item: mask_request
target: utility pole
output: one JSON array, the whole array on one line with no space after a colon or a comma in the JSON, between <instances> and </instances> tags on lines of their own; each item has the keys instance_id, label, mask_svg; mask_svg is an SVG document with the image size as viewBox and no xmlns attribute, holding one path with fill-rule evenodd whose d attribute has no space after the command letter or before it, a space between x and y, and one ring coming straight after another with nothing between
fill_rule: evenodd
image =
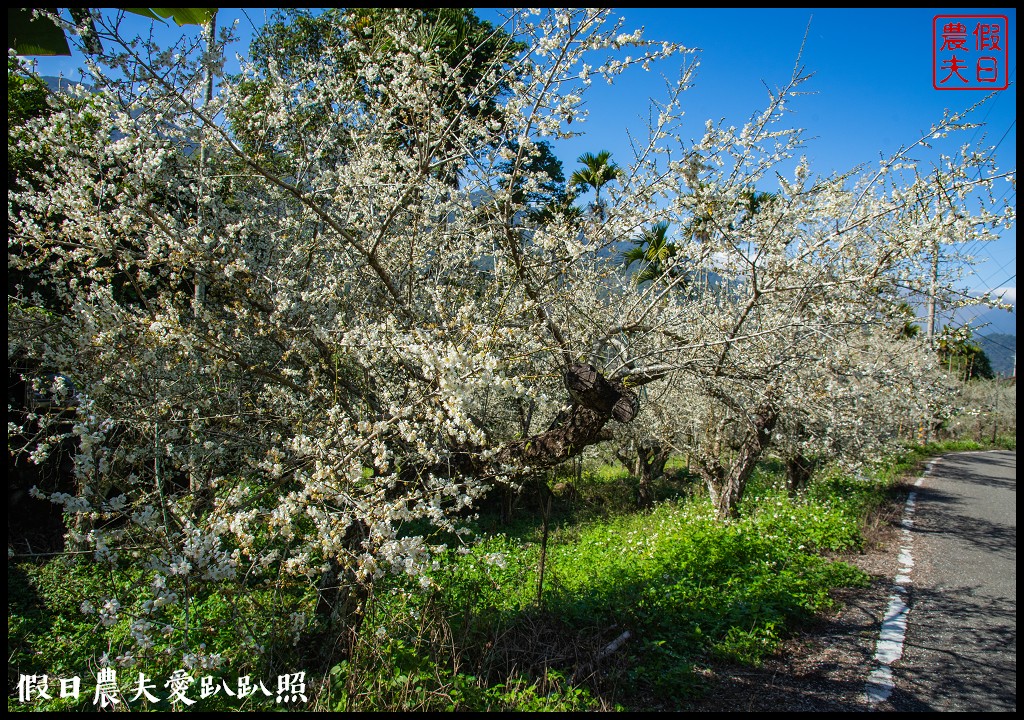
<instances>
[{"instance_id":1,"label":"utility pole","mask_svg":"<svg viewBox=\"0 0 1024 720\"><path fill-rule=\"evenodd\" d=\"M992 444L994 445L997 439L998 423L999 397L1001 390L998 378L995 383L996 392L993 413Z\"/></svg>"},{"instance_id":2,"label":"utility pole","mask_svg":"<svg viewBox=\"0 0 1024 720\"><path fill-rule=\"evenodd\" d=\"M939 258L939 251L938 242L936 239L933 243L932 266L928 299L928 311L926 333L927 338L930 348L934 350L935 343L936 296L937 290Z\"/></svg>"},{"instance_id":3,"label":"utility pole","mask_svg":"<svg viewBox=\"0 0 1024 720\"><path fill-rule=\"evenodd\" d=\"M196 319L200 318L202 310L205 304L206 290L206 281L203 275L203 269L196 271L193 304L193 313ZM216 9L203 29L206 53L212 53L216 39ZM214 75L212 63L208 56L206 66L206 83L204 108L212 102L214 86ZM199 151L200 176L205 179L206 148L205 141L201 140ZM202 241L202 205L197 210L197 222L200 235L200 241Z\"/></svg>"},{"instance_id":4,"label":"utility pole","mask_svg":"<svg viewBox=\"0 0 1024 720\"><path fill-rule=\"evenodd\" d=\"M203 28L206 56L205 99L203 105L204 110L212 101L214 90L214 75L212 55L216 40L216 8ZM197 261L199 265L195 274L193 305L193 315L198 325L202 321L202 316L206 302L207 282L204 276L205 270L202 266L204 259L201 254ZM208 482L193 470L189 470L189 486L192 497L192 511L197 515L203 512L208 501ZM197 226L198 240L202 247L207 247L213 243L212 237L208 242L204 237L202 200L197 207ZM199 150L199 172L201 182L205 184L206 174L207 148L205 140L201 136ZM191 429L190 436L194 440Z\"/></svg>"}]
</instances>

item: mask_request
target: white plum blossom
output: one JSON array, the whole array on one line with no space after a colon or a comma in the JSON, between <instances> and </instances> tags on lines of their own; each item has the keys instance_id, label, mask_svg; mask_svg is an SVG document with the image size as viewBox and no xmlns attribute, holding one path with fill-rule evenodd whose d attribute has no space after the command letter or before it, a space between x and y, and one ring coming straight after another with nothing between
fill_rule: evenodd
<instances>
[{"instance_id":1,"label":"white plum blossom","mask_svg":"<svg viewBox=\"0 0 1024 720\"><path fill-rule=\"evenodd\" d=\"M514 486L535 465L560 461L616 433L638 442L652 434L693 455L724 513L743 489L713 482L716 471L739 478L769 439L783 448L785 428L805 452L848 452L891 434L893 421L930 418L947 399L919 342L893 339L894 309L907 288L952 298L953 278L933 279L928 255L938 238L967 247L1013 216L990 189L1001 174L984 148L958 147L930 168L915 162L909 146L875 173L814 171L806 147L802 130L784 125L799 76L739 129L709 120L696 144L680 136L685 91L695 79L693 62L651 114L652 124L597 215L534 199L554 180L537 163L543 140L576 133L595 74L609 81L690 50L627 29L603 10L568 8L515 14L505 28L527 48L469 73L465 64L418 40L408 13L381 14L366 33L344 33L315 57L293 57L287 66L244 62L238 77L220 76L220 47L154 65L98 16L114 65L91 59L94 86L49 97L47 111L12 132L12 150L32 155L43 170L16 179L9 201L9 363L40 389L75 401L63 414L35 411L8 423L21 445L14 449L42 465L58 451L73 455L74 487L43 493L69 517L69 540L104 563L143 557L145 600L130 632L142 649L176 629L161 615L197 589L254 580L358 589L391 572L424 580L437 548L422 527L455 533L494 486ZM578 361L642 396L635 424L596 428L579 447L527 458L527 445L572 410L562 377ZM638 284L621 269L620 243L661 221L669 223L675 254L659 279ZM216 668L220 658L192 648L187 667ZM117 621L121 604L110 598L97 611L105 627ZM928 133L957 135L964 118L950 116ZM288 619L296 639L308 617L298 613Z\"/></svg>"}]
</instances>

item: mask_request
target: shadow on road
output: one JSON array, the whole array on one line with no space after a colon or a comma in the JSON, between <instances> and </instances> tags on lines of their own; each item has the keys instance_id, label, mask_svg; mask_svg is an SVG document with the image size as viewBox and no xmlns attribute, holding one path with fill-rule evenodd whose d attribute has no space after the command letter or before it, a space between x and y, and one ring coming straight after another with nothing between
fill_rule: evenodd
<instances>
[{"instance_id":1,"label":"shadow on road","mask_svg":"<svg viewBox=\"0 0 1024 720\"><path fill-rule=\"evenodd\" d=\"M929 515L927 523L916 522L912 530L915 535L948 535L966 543L975 548L989 552L1003 554L1010 553L1015 554L1016 546L1016 526L965 514L963 498L933 488L923 487L917 490L920 502L926 502L929 506ZM969 481L973 480L973 475L963 474L963 480ZM950 476L957 476L952 473L946 473Z\"/></svg>"},{"instance_id":2,"label":"shadow on road","mask_svg":"<svg viewBox=\"0 0 1024 720\"><path fill-rule=\"evenodd\" d=\"M948 457L946 463L942 466L941 471L944 476L952 478L975 485L1015 491L1016 487L1015 469L1016 465L1015 453L1005 453L1001 454L972 454L969 459L973 468L964 467L961 463L963 458L955 455ZM996 468L1012 469L1011 473L997 471Z\"/></svg>"},{"instance_id":3,"label":"shadow on road","mask_svg":"<svg viewBox=\"0 0 1024 720\"><path fill-rule=\"evenodd\" d=\"M896 687L889 701L893 709L902 711L967 710L1003 711L1016 709L1016 601L997 599L981 594L978 587L963 586L939 591L912 589L909 627L904 654L914 652L916 657L923 658L923 664L910 670L899 662L895 664ZM930 703L922 698L940 698ZM928 612L914 611L926 607Z\"/></svg>"}]
</instances>

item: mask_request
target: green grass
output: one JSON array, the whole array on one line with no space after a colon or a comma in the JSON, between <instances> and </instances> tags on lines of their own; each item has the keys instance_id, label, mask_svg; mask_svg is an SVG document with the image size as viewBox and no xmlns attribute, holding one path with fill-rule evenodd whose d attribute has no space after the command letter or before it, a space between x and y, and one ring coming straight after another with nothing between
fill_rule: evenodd
<instances>
[{"instance_id":1,"label":"green grass","mask_svg":"<svg viewBox=\"0 0 1024 720\"><path fill-rule=\"evenodd\" d=\"M738 522L724 525L715 521L709 503L696 499L660 503L651 513L628 513L555 527L548 542L544 587L538 604L540 549L536 526L520 525L518 536L488 536L466 552L449 555L436 574L435 603L462 650L459 661L474 678L493 683L526 668L535 682L554 667L561 678L578 678L595 707L649 706L653 698L667 707L700 691L700 669L711 662L761 663L795 627L832 606L832 589L863 584L867 579L854 567L824 558L819 551L851 549L859 543L858 516L843 504L827 504L810 499L795 501L778 492L761 496ZM614 657L590 667L579 657L594 656L616 637L628 631L630 637ZM553 693L553 704L565 701L559 693Z\"/></svg>"},{"instance_id":2,"label":"green grass","mask_svg":"<svg viewBox=\"0 0 1024 720\"><path fill-rule=\"evenodd\" d=\"M273 677L288 660L291 613L311 606L312 597L305 588L278 589L252 585L193 593L187 603L169 606L152 632L153 646L140 647L133 637L134 623L141 615L142 587L150 582L151 576L123 562L116 566L71 556L39 561L8 561L8 599L9 709L93 710L96 672L104 665L117 671L122 691L133 697L139 672L158 683L157 697L167 697L163 684L175 670L187 668L190 656L219 659L219 666L189 668L193 677L225 676L233 686L236 676ZM52 701L19 702L18 683L22 675L48 676ZM193 710L219 710L258 706L265 696L253 696L243 703L222 693L198 701ZM105 625L99 613L83 607L101 608L109 598L121 599L116 619ZM59 680L81 677L81 692L77 699L60 697ZM143 698L130 705L134 709L170 709L166 702L150 707ZM198 681L188 697L199 698ZM264 705L273 708L274 696Z\"/></svg>"},{"instance_id":3,"label":"green grass","mask_svg":"<svg viewBox=\"0 0 1024 720\"><path fill-rule=\"evenodd\" d=\"M939 452L979 448L972 442L908 448L899 456L856 477L826 467L802 498L789 498L776 465L766 461L752 479L738 520L725 524L715 521L710 505L679 465L674 466L659 488L661 499L649 513L631 510L631 479L612 466L585 473L572 498L561 498L549 520L543 588L539 591L543 534L541 518L528 511L501 532L482 520L476 542L438 558L429 589L393 578L378 584L365 604L358 633L352 637L312 623L315 596L311 584L250 584L190 595L190 601L167 612L154 646L140 653L132 640L131 625L141 600L125 600L117 621L104 628L97 614L82 613L83 600L97 607L108 597L133 598L152 578L127 564L112 566L61 558L39 561L8 559L9 710L91 710L96 665L104 656L119 667L122 689L130 694L139 671L153 679L164 696L163 682L182 664L183 654L200 648L222 659L220 668L192 670L193 677L209 674L233 684L241 674L264 681L272 696L259 693L244 700L219 694L199 701L191 710L253 710L274 708L277 674L305 671L309 709L380 711L551 711L672 709L701 692L705 668L717 663L761 664L791 633L833 606L834 589L865 584L862 572L834 558L861 545L864 519L891 496L896 481ZM82 676L80 700L17 701L20 676L48 674L55 697L59 678ZM617 637L624 640L614 652L606 650Z\"/></svg>"}]
</instances>

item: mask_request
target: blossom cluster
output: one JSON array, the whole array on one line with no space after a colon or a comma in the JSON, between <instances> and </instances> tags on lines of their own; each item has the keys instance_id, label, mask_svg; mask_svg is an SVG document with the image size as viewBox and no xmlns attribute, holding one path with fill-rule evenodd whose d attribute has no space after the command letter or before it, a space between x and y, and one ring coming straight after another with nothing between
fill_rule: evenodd
<instances>
[{"instance_id":1,"label":"blossom cluster","mask_svg":"<svg viewBox=\"0 0 1024 720\"><path fill-rule=\"evenodd\" d=\"M905 150L859 181L852 173L816 175L801 154L803 132L784 125L799 74L740 129L710 122L698 143L684 143L679 131L689 70L652 115L648 136L594 214L536 199L557 181L542 166L545 139L565 137L585 119L584 100L592 75L608 79L691 51L628 32L604 10L560 9L514 15L507 31L527 46L495 51L483 68L434 44L409 12L380 13L364 30L327 34L317 55L252 59L235 78L221 75L220 43L192 55L145 53L98 17L116 50L89 61L94 84L57 95L10 135L18 152L31 158L9 192L9 363L40 391L50 376L70 379L76 397L73 412L26 412L8 428L15 450L39 464L61 451L74 457L71 484L36 491L63 507L72 544L105 562L139 559L149 596L125 618L126 598L105 600L97 612L103 627L124 621L141 649L151 649L169 611L200 587L254 580L363 586L389 572L422 577L437 549L435 531L456 532L490 490L530 470L501 450L555 421L567 400L561 378L568 363L584 359L610 379L645 388L642 415L625 433L656 436L694 456L709 478L741 477L769 439L800 452L859 452L893 436L893 419L931 416L947 397L922 344L893 336L894 307L905 287L936 287L926 259L934 237L983 240L1013 213L988 193L999 174L986 153L965 147L923 172ZM661 221L673 227L673 254L656 280L639 285L622 271L619 244ZM713 493L734 504L737 490L710 483ZM955 132L964 119L950 116L934 132ZM51 394L68 397L70 385L51 380ZM289 632L297 637L307 617L295 614Z\"/></svg>"}]
</instances>

